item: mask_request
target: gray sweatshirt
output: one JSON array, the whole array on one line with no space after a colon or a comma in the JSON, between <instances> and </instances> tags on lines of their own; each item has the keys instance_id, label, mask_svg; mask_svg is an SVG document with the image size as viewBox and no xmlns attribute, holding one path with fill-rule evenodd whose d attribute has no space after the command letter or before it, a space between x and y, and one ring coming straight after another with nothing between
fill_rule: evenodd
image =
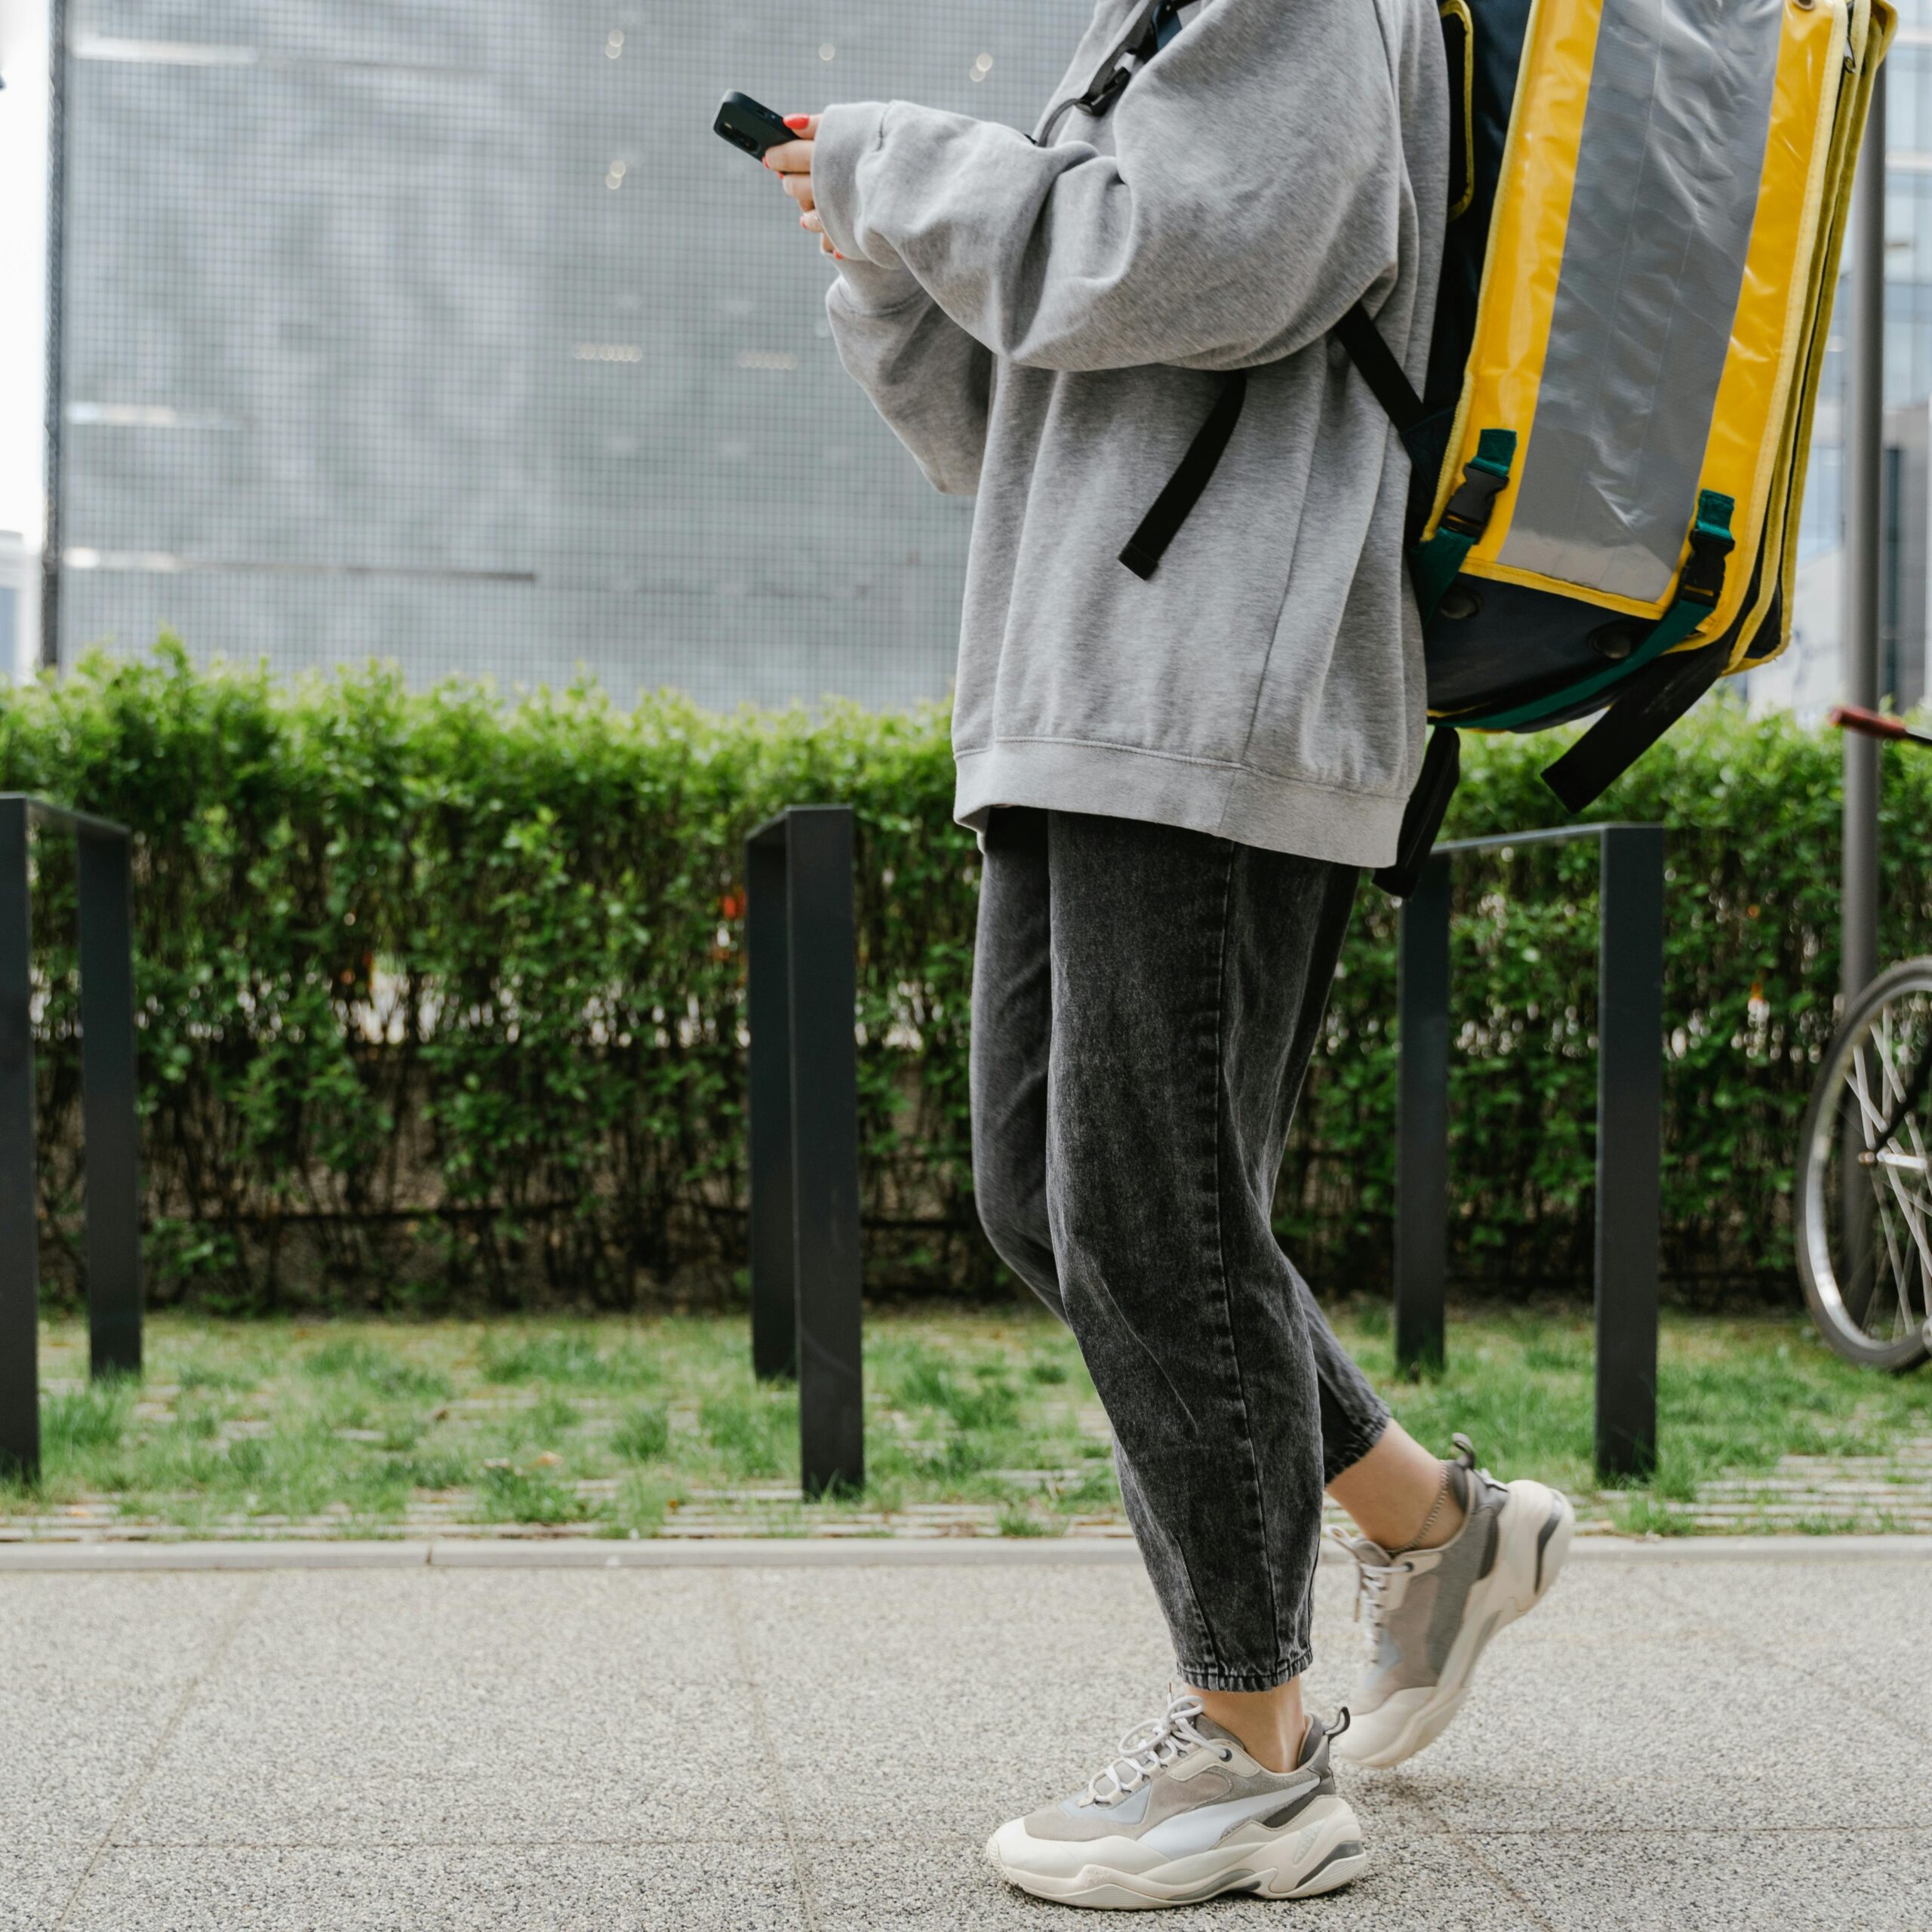
<instances>
[{"instance_id":1,"label":"gray sweatshirt","mask_svg":"<svg viewBox=\"0 0 1932 1932\"><path fill-rule=\"evenodd\" d=\"M1445 220L1448 107L1437 0L1211 0L1134 78L1109 116L1062 114L1041 146L1008 128L898 102L833 107L818 134L814 186L826 233L845 257L828 302L840 356L939 490L977 496L953 718L958 818L977 828L993 807L1021 804L1147 820L1349 865L1389 863L1422 755L1426 702L1420 624L1402 559L1407 460L1383 412L1326 331L1360 297L1420 389ZM1123 567L1118 555L1237 368L1252 370L1244 414L1213 480L1150 581ZM1056 100L1084 92L1132 24L1139 0L1101 0Z\"/></svg>"}]
</instances>

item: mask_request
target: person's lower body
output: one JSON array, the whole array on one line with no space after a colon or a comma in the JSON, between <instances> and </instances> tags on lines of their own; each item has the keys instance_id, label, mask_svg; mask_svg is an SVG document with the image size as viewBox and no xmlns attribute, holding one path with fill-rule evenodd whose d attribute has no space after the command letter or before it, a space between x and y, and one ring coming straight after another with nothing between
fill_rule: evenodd
<instances>
[{"instance_id":1,"label":"person's lower body","mask_svg":"<svg viewBox=\"0 0 1932 1932\"><path fill-rule=\"evenodd\" d=\"M1174 1645L1183 1694L1152 1743L1128 1757L1131 1792L1153 1794L1155 1811L1219 1787L1199 1776L1201 1752L1237 1750L1255 1778L1306 1777L1317 1744L1300 1706L1299 1679L1307 1668L1324 1487L1332 1485L1368 1534L1354 1546L1375 1606L1401 1596L1383 1570L1406 1546L1436 1577L1407 1655L1381 1660L1389 1698L1421 1687L1463 1596L1478 1601L1487 1636L1509 1607L1484 1597L1518 1587L1525 1524L1539 1531L1537 1595L1562 1558L1549 1491L1515 1499L1506 1545L1493 1535L1512 1492L1417 1448L1347 1355L1272 1231L1271 1208L1294 1108L1316 1044L1358 880L1354 870L1164 826L1057 811L998 811L986 829L973 998L972 1090L975 1181L982 1221L1001 1257L1072 1328L1114 1431L1121 1495ZM1102 1884L1143 1886L1149 1904L1239 1887L1281 1896L1346 1882L1361 1864L1352 1819L1330 1815L1332 1780L1315 1809L1324 1823L1253 1814L1213 1857L1174 1875L1136 1838ZM1062 1897L1069 1851L1059 1807L998 1833L988 1852L1016 1882ZM1396 1731L1377 1740L1404 1756L1436 1733L1409 1694ZM1120 1847L1122 1795L1078 1800ZM1193 1845L1200 1823L1166 1836Z\"/></svg>"}]
</instances>

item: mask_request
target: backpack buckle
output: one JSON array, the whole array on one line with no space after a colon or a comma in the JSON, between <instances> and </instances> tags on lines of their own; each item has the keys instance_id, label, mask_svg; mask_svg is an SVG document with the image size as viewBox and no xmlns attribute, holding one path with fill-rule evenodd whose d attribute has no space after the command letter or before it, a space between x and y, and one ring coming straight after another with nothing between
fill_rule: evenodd
<instances>
[{"instance_id":1,"label":"backpack buckle","mask_svg":"<svg viewBox=\"0 0 1932 1932\"><path fill-rule=\"evenodd\" d=\"M1722 595L1726 573L1726 560L1736 546L1730 535L1694 528L1690 536L1691 554L1683 570L1677 593L1679 599L1707 608L1714 608Z\"/></svg>"},{"instance_id":2,"label":"backpack buckle","mask_svg":"<svg viewBox=\"0 0 1932 1932\"><path fill-rule=\"evenodd\" d=\"M1480 538L1487 528L1495 499L1508 483L1509 477L1473 460L1465 468L1463 478L1444 509L1438 525L1473 541Z\"/></svg>"},{"instance_id":3,"label":"backpack buckle","mask_svg":"<svg viewBox=\"0 0 1932 1932\"><path fill-rule=\"evenodd\" d=\"M1723 594L1727 559L1736 546L1730 526L1735 507L1734 500L1721 492L1703 489L1699 494L1697 512L1689 534L1690 554L1680 575L1676 598L1706 611L1715 608Z\"/></svg>"},{"instance_id":4,"label":"backpack buckle","mask_svg":"<svg viewBox=\"0 0 1932 1932\"><path fill-rule=\"evenodd\" d=\"M1118 66L1075 103L1092 118L1103 118L1128 84L1134 70L1124 66Z\"/></svg>"}]
</instances>

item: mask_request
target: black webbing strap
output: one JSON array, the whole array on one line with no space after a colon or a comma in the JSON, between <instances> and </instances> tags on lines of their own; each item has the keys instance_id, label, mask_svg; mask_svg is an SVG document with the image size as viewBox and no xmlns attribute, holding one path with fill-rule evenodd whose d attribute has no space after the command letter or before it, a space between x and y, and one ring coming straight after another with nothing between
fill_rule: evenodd
<instances>
[{"instance_id":1,"label":"black webbing strap","mask_svg":"<svg viewBox=\"0 0 1932 1932\"><path fill-rule=\"evenodd\" d=\"M1205 490L1239 420L1245 394L1246 374L1238 371L1229 376L1220 395L1168 484L1121 553L1119 561L1144 580L1151 578L1166 550ZM1398 432L1406 436L1426 416L1423 405L1364 309L1358 302L1336 324L1331 331Z\"/></svg>"},{"instance_id":2,"label":"black webbing strap","mask_svg":"<svg viewBox=\"0 0 1932 1932\"><path fill-rule=\"evenodd\" d=\"M1405 435L1420 423L1426 413L1423 402L1363 305L1358 301L1334 325L1331 331L1399 434Z\"/></svg>"},{"instance_id":3,"label":"black webbing strap","mask_svg":"<svg viewBox=\"0 0 1932 1932\"><path fill-rule=\"evenodd\" d=\"M1420 884L1460 777L1460 736L1452 727L1438 726L1430 733L1422 770L1407 804L1398 836L1398 854L1394 863L1374 873L1374 884L1398 900L1410 897Z\"/></svg>"},{"instance_id":4,"label":"black webbing strap","mask_svg":"<svg viewBox=\"0 0 1932 1932\"><path fill-rule=\"evenodd\" d=\"M1195 505L1214 472L1242 413L1247 387L1247 373L1238 371L1228 375L1219 398L1167 485L1119 555L1119 561L1143 580L1152 577L1169 545Z\"/></svg>"},{"instance_id":5,"label":"black webbing strap","mask_svg":"<svg viewBox=\"0 0 1932 1932\"><path fill-rule=\"evenodd\" d=\"M1571 812L1580 812L1592 803L1693 706L1718 680L1729 660L1730 647L1721 639L1702 649L1666 654L1639 672L1595 725L1542 774L1546 783Z\"/></svg>"}]
</instances>

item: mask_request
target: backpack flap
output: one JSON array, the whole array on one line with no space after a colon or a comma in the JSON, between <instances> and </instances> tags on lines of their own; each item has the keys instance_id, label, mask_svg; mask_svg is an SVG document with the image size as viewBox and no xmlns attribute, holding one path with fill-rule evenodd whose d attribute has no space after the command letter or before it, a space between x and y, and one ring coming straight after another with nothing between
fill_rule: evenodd
<instances>
[{"instance_id":1,"label":"backpack flap","mask_svg":"<svg viewBox=\"0 0 1932 1932\"><path fill-rule=\"evenodd\" d=\"M1728 640L1725 665L1742 660L1767 617L1789 611L1786 553L1795 525L1798 432L1807 429L1853 140L1890 21L1884 0L1679 0L1668 32L1650 0L1543 0L1529 20L1456 422L1417 565L1434 715L1484 729L1528 731L1602 706L1663 655ZM1750 568L1723 568L1734 545ZM1478 45L1485 8L1473 0Z\"/></svg>"}]
</instances>

